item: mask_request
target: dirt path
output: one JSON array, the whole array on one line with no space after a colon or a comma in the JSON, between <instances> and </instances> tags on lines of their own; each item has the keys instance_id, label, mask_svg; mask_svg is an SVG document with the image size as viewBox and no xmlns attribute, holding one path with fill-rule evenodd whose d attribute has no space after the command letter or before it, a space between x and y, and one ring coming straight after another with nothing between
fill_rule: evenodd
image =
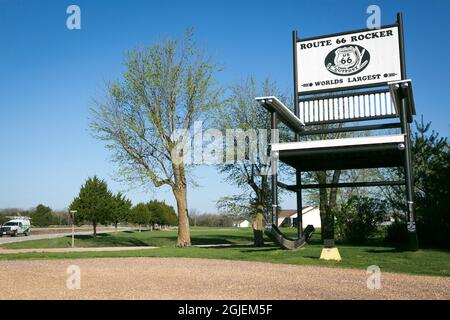
<instances>
[{"instance_id":1,"label":"dirt path","mask_svg":"<svg viewBox=\"0 0 450 320\"><path fill-rule=\"evenodd\" d=\"M0 288L14 288L14 290L0 290L0 299L417 299L450 299L450 278L421 276L386 273L382 274L382 288L378 290L369 290L366 285L367 277L365 270L357 270L304 266L282 265L253 262L179 258L104 258L102 259L0 261ZM67 289L67 268L71 265L78 265L81 271L81 289L75 290Z\"/></svg>"}]
</instances>

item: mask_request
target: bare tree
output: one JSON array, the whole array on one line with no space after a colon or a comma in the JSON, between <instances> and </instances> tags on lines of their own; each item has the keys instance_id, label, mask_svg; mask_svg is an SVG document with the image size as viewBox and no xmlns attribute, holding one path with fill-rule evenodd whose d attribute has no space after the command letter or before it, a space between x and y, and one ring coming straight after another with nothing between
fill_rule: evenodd
<instances>
[{"instance_id":1,"label":"bare tree","mask_svg":"<svg viewBox=\"0 0 450 320\"><path fill-rule=\"evenodd\" d=\"M319 202L321 222L321 233L322 239L334 239L334 222L333 209L337 206L338 188L333 188L327 189L323 188L318 190L307 190L310 201ZM326 171L314 171L305 173L304 177L308 183L314 182L320 184L332 183L335 184L339 182L342 174L342 170L330 170ZM337 133L335 134L321 134L310 137L313 139L337 139L345 137L345 133ZM327 129L333 127L342 127L342 123L337 125L324 125L314 126L313 129Z\"/></svg>"},{"instance_id":2,"label":"bare tree","mask_svg":"<svg viewBox=\"0 0 450 320\"><path fill-rule=\"evenodd\" d=\"M362 190L358 190L355 188L344 189L332 188L327 189L323 188L318 190L311 189L307 191L309 201L315 203L319 203L321 222L321 226L322 239L334 239L334 223L335 218L333 214L333 209L336 208L338 200L348 199L355 194L367 194L368 189ZM308 183L312 183L325 184L330 183L335 184L339 182L347 182L366 181L373 180L377 173L376 169L353 169L349 170L338 170L318 171L308 172L303 175ZM310 139L338 139L350 136L350 133L335 133L333 134L322 134L314 136ZM315 129L328 129L334 127L342 128L343 123L335 125L321 125L312 127ZM368 135L368 132L352 133L351 136L361 136Z\"/></svg>"},{"instance_id":3,"label":"bare tree","mask_svg":"<svg viewBox=\"0 0 450 320\"><path fill-rule=\"evenodd\" d=\"M201 120L205 113L218 106L218 101L221 90L215 87L214 76L219 69L213 62L198 49L192 39L192 32L188 31L183 41L167 40L144 49L136 49L127 53L125 61L126 70L122 79L107 84L106 100L96 101L92 111L93 117L91 124L95 137L108 142L107 146L111 151L120 168L119 173L127 181L157 187L166 186L170 187L176 200L178 215L178 235L177 246L183 247L191 245L187 208L187 181L190 167L183 158L183 148L177 149L186 142L185 136L177 134L178 130L189 130L196 120Z\"/></svg>"},{"instance_id":4,"label":"bare tree","mask_svg":"<svg viewBox=\"0 0 450 320\"><path fill-rule=\"evenodd\" d=\"M263 226L264 212L268 212L271 203L270 180L270 162L266 161L260 155L267 155L267 150L257 150L250 145L250 137L245 138L252 130L261 129L267 130L267 136L259 135L259 139L265 139L268 146L271 134L268 112L255 101L255 96L276 95L285 102L287 96L282 94L275 84L268 79L263 82L259 89L252 77L232 87L229 101L217 116L215 120L216 125L223 130L229 129L240 130L241 135L236 135L231 145L226 144L227 150L231 148L235 155L233 163L227 162L219 166L219 171L227 175L227 180L241 189L244 193L231 197L221 198L217 204L220 209L227 209L235 214L246 215L253 220L253 227L256 246L263 245ZM243 157L237 156L240 149Z\"/></svg>"}]
</instances>

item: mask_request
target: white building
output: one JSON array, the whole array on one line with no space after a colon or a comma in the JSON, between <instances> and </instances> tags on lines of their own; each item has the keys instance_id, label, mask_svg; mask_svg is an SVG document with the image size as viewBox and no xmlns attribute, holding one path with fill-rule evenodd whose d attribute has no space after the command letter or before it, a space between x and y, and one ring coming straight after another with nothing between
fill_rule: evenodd
<instances>
[{"instance_id":1,"label":"white building","mask_svg":"<svg viewBox=\"0 0 450 320\"><path fill-rule=\"evenodd\" d=\"M233 223L234 228L235 227L242 228L247 228L251 226L250 222L248 220L245 220L241 221Z\"/></svg>"},{"instance_id":2,"label":"white building","mask_svg":"<svg viewBox=\"0 0 450 320\"><path fill-rule=\"evenodd\" d=\"M320 228L321 226L320 212L319 207L311 206L302 208L302 218L303 226L312 225L316 228ZM298 215L296 210L290 209L285 210L280 210L277 223L278 228L280 225L287 226L294 226L295 224L294 218L296 220Z\"/></svg>"}]
</instances>

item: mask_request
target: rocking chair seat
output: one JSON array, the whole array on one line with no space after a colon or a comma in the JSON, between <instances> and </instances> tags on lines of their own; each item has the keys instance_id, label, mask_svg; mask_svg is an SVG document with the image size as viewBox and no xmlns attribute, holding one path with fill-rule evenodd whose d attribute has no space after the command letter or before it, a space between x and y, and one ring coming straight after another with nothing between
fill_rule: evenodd
<instances>
[{"instance_id":1,"label":"rocking chair seat","mask_svg":"<svg viewBox=\"0 0 450 320\"><path fill-rule=\"evenodd\" d=\"M301 171L333 170L340 169L359 169L366 168L397 167L403 165L404 157L403 152L405 145L405 138L403 134L395 135L375 136L335 139L306 141L302 142L293 142L272 144L272 151L279 152L279 160Z\"/></svg>"}]
</instances>

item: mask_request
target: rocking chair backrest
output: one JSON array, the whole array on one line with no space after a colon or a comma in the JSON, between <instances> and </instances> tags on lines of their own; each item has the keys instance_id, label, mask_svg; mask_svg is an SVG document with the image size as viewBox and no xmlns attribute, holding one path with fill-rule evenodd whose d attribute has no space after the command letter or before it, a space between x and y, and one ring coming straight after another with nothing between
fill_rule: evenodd
<instances>
[{"instance_id":1,"label":"rocking chair backrest","mask_svg":"<svg viewBox=\"0 0 450 320\"><path fill-rule=\"evenodd\" d=\"M299 119L307 125L312 125L334 123L354 121L373 120L379 119L394 118L399 117L396 111L388 88L380 90L342 94L338 95L318 96L300 99L299 104Z\"/></svg>"}]
</instances>

